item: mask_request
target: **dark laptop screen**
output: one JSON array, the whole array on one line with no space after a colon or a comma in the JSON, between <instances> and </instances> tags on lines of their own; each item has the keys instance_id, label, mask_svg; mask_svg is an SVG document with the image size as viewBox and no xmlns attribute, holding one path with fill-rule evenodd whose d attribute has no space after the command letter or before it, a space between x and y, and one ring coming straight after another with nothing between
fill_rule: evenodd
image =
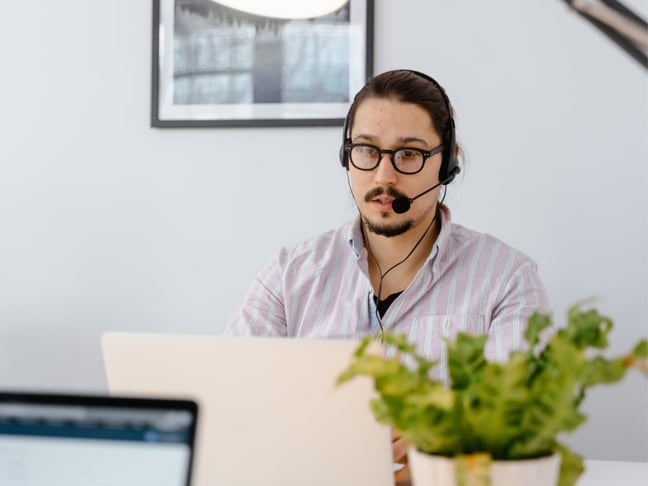
<instances>
[{"instance_id":1,"label":"dark laptop screen","mask_svg":"<svg viewBox=\"0 0 648 486\"><path fill-rule=\"evenodd\" d=\"M32 394L0 393L0 485L7 486L127 486L189 486L198 407L192 401Z\"/></svg>"}]
</instances>

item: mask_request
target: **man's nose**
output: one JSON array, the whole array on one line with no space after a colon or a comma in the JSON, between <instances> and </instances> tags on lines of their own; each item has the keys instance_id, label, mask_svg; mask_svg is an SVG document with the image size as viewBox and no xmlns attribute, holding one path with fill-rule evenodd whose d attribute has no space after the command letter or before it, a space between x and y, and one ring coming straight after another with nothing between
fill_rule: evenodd
<instances>
[{"instance_id":1,"label":"man's nose","mask_svg":"<svg viewBox=\"0 0 648 486\"><path fill-rule=\"evenodd\" d=\"M392 162L392 158L391 154L387 153L380 153L380 159L378 165L376 169L375 181L385 184L393 184L397 179L397 172L394 167Z\"/></svg>"}]
</instances>

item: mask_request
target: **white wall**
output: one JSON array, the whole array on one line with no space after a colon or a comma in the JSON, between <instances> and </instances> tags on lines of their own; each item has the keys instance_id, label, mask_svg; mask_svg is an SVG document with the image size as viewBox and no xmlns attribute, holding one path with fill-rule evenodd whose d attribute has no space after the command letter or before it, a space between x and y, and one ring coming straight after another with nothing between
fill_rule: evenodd
<instances>
[{"instance_id":1,"label":"white wall","mask_svg":"<svg viewBox=\"0 0 648 486\"><path fill-rule=\"evenodd\" d=\"M105 391L98 336L104 331L116 329L219 333L257 270L282 244L300 240L337 225L353 214L345 179L337 160L340 128L155 130L149 128L151 1L147 0L114 0L107 2L33 0L0 2L0 388ZM483 2L479 1L378 0L376 10L375 71L399 67L417 68L434 76L445 86L457 110L458 137L469 156L467 170L448 198L457 222L497 235L537 259L559 319L575 300L597 295L597 306L615 319L612 350L620 353L648 331L648 96L645 71L622 51L566 9L561 0ZM624 383L591 393L586 404L591 420L568 441L589 458L648 460L647 382L633 373Z\"/></svg>"}]
</instances>

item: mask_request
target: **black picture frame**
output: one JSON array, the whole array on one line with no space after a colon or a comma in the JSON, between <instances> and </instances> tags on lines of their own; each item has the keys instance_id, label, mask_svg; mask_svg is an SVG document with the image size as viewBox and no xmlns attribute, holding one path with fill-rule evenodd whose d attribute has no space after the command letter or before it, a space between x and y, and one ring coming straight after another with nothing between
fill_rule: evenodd
<instances>
[{"instance_id":1,"label":"black picture frame","mask_svg":"<svg viewBox=\"0 0 648 486\"><path fill-rule=\"evenodd\" d=\"M373 74L374 0L350 0L334 13L312 19L293 20L262 17L231 9L211 0L153 0L151 119L151 128L210 127L329 126L341 126L353 96Z\"/></svg>"}]
</instances>

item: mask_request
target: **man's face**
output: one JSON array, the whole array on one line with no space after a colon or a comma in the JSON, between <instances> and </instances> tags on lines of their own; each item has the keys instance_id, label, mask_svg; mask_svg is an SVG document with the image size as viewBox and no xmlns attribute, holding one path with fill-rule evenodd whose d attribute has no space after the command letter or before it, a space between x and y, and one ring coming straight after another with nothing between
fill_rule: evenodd
<instances>
[{"instance_id":1,"label":"man's face","mask_svg":"<svg viewBox=\"0 0 648 486\"><path fill-rule=\"evenodd\" d=\"M439 182L438 176L443 155L439 153L427 159L422 170L415 174L401 174L392 165L389 155L384 154L377 168L370 171L361 171L349 163L349 174L352 190L361 215L369 231L386 236L396 236L420 224L428 225L434 212L440 189L440 187L412 202L411 208L405 214L396 214L390 205L396 197L401 196L412 198ZM422 108L416 105L397 101L393 99L367 98L357 107L351 132L351 142L372 144L381 149L395 150L401 147L411 147L429 151L439 146L442 141L432 124L429 114Z\"/></svg>"}]
</instances>

